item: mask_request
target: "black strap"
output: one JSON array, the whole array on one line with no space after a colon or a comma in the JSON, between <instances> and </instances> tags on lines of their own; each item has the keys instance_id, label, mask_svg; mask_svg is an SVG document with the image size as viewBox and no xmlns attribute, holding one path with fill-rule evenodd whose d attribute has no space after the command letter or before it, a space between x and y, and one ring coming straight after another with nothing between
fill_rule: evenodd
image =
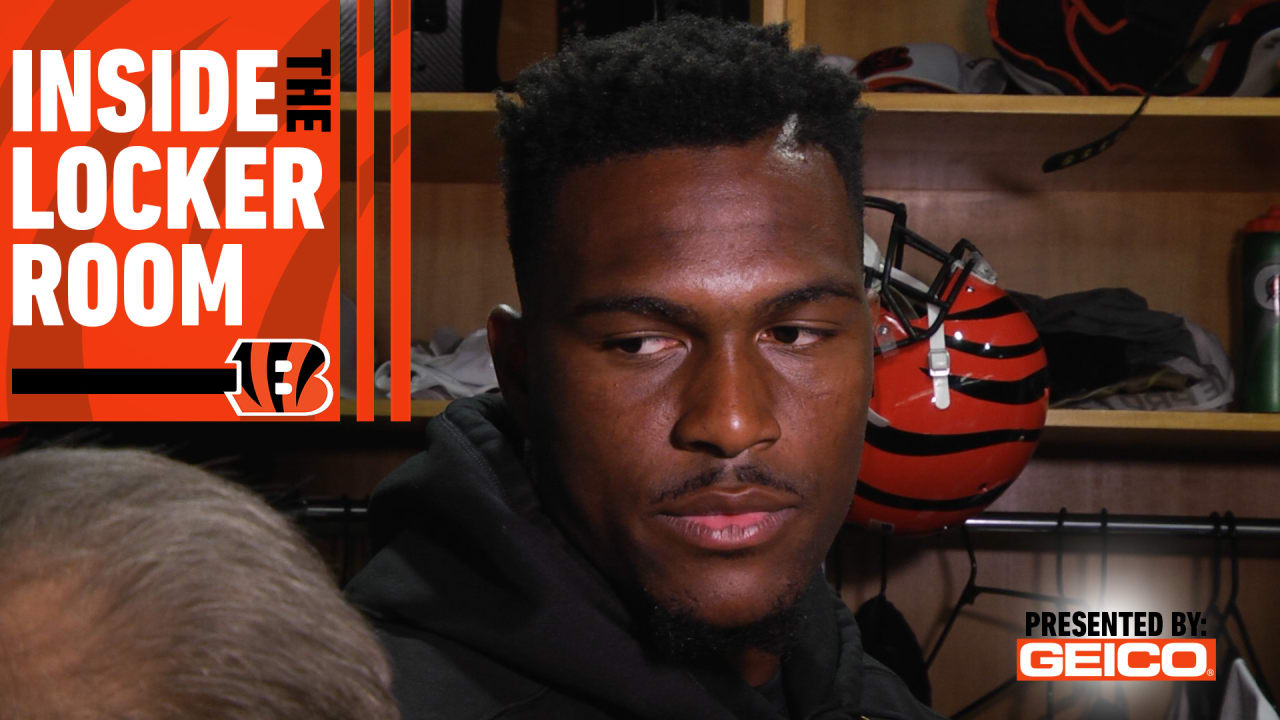
<instances>
[{"instance_id":1,"label":"black strap","mask_svg":"<svg viewBox=\"0 0 1280 720\"><path fill-rule=\"evenodd\" d=\"M1114 145L1119 135L1125 131L1143 111L1154 92L1161 87L1186 60L1201 52L1206 47L1215 43L1232 38L1242 30L1241 25L1225 25L1209 30L1183 51L1164 73L1148 88L1134 112L1130 115L1115 129L1103 136L1084 145L1052 155L1043 162L1042 169L1044 173L1054 172L1090 159Z\"/></svg>"}]
</instances>

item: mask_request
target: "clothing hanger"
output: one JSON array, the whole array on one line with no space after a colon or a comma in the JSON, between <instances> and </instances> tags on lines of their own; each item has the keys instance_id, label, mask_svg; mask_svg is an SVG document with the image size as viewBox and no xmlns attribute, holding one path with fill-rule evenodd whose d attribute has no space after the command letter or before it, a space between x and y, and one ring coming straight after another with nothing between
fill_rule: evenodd
<instances>
[{"instance_id":1,"label":"clothing hanger","mask_svg":"<svg viewBox=\"0 0 1280 720\"><path fill-rule=\"evenodd\" d=\"M1231 586L1227 603L1223 611L1222 631L1230 640L1226 625L1228 619L1234 618L1243 645L1248 657L1250 666L1260 691L1269 703L1275 704L1274 698L1267 683L1240 611L1236 602L1239 588L1239 550L1235 516L1231 511L1227 511L1224 517L1227 524L1227 533L1230 555Z\"/></svg>"},{"instance_id":2,"label":"clothing hanger","mask_svg":"<svg viewBox=\"0 0 1280 720\"><path fill-rule=\"evenodd\" d=\"M881 563L880 568L881 573L880 580L880 587L879 596L885 597L887 586L888 564L888 556L889 534L883 533L881 539L881 555L880 559Z\"/></svg>"},{"instance_id":3,"label":"clothing hanger","mask_svg":"<svg viewBox=\"0 0 1280 720\"><path fill-rule=\"evenodd\" d=\"M1084 605L1080 599L1065 596L1062 576L1063 536L1063 527L1067 512L1065 507L1059 511L1057 532L1058 536L1056 573L1058 594L1052 595L1008 588L977 585L977 563L971 540L964 524L959 525L959 529L969 561L970 572L965 585L939 637L925 662L925 669L930 668L964 606L973 604L977 597L984 594L1006 596L1052 604L1060 608L1066 605ZM1016 674L951 715L953 720L964 717L1007 690L1017 682ZM1052 683L1046 683L1050 710L1047 718L1052 719Z\"/></svg>"},{"instance_id":4,"label":"clothing hanger","mask_svg":"<svg viewBox=\"0 0 1280 720\"><path fill-rule=\"evenodd\" d=\"M1100 513L1101 554L1100 555L1100 585L1098 599L1098 605L1101 609L1105 604L1105 600L1108 572L1108 561L1109 539L1108 529L1107 525L1108 521L1108 510L1103 506Z\"/></svg>"},{"instance_id":5,"label":"clothing hanger","mask_svg":"<svg viewBox=\"0 0 1280 720\"><path fill-rule=\"evenodd\" d=\"M351 578L351 559L354 553L353 545L354 541L352 529L352 505L350 497L344 494L341 498L342 505L340 567L340 586L344 587Z\"/></svg>"},{"instance_id":6,"label":"clothing hanger","mask_svg":"<svg viewBox=\"0 0 1280 720\"><path fill-rule=\"evenodd\" d=\"M1104 609L1108 576L1109 538L1108 525L1108 511L1104 506L1101 510L1100 522L1101 526L1100 585L1098 599L1098 607ZM1127 715L1127 700L1122 683L1114 683L1115 699L1120 708L1124 709Z\"/></svg>"},{"instance_id":7,"label":"clothing hanger","mask_svg":"<svg viewBox=\"0 0 1280 720\"><path fill-rule=\"evenodd\" d=\"M1058 594L1058 600L1054 602L1058 610L1063 610L1065 595L1063 576L1064 536L1064 527L1068 509L1064 506L1059 509L1055 531L1056 549L1056 579ZM1044 684L1046 689L1045 716L1046 720L1053 720L1054 714L1054 689L1055 683L1049 682Z\"/></svg>"},{"instance_id":8,"label":"clothing hanger","mask_svg":"<svg viewBox=\"0 0 1280 720\"><path fill-rule=\"evenodd\" d=\"M1225 642L1227 652L1226 657L1239 657L1240 653L1227 625L1238 588L1238 568L1232 588L1228 593L1227 603L1220 608L1217 603L1221 592L1222 556L1222 548L1224 540L1234 537L1235 516L1229 511L1222 517L1215 511L1210 516L1214 524L1214 539L1211 568L1211 598L1205 614L1207 620L1213 628L1212 634L1214 638Z\"/></svg>"},{"instance_id":9,"label":"clothing hanger","mask_svg":"<svg viewBox=\"0 0 1280 720\"><path fill-rule=\"evenodd\" d=\"M1100 609L1105 607L1105 603L1108 575L1109 542L1108 519L1108 512L1105 507L1101 509L1099 518L1101 542L1100 559L1100 578L1097 605ZM1119 711L1124 716L1128 716L1128 706L1123 683L1110 683L1113 687L1114 691L1112 708L1107 706L1101 696L1101 689L1095 694L1093 710L1087 715L1094 716L1101 711L1108 717L1115 717L1115 712ZM1081 685L1092 685L1085 683Z\"/></svg>"},{"instance_id":10,"label":"clothing hanger","mask_svg":"<svg viewBox=\"0 0 1280 720\"><path fill-rule=\"evenodd\" d=\"M887 597L887 586L890 569L890 533L880 533L880 586L878 594L868 599L855 611L854 616L863 634L863 648L865 652L883 663L900 676L913 696L928 706L932 701L932 687L929 680L921 646L905 617Z\"/></svg>"},{"instance_id":11,"label":"clothing hanger","mask_svg":"<svg viewBox=\"0 0 1280 720\"><path fill-rule=\"evenodd\" d=\"M1224 661L1239 656L1226 624L1226 617L1218 604L1221 593L1222 548L1226 533L1222 516L1215 510L1208 516L1212 526L1212 543L1210 573L1210 597L1203 613L1209 634L1218 641L1216 661L1220 669L1230 664ZM1225 683L1209 683L1188 683L1183 691L1187 696L1194 715L1207 717L1219 715Z\"/></svg>"},{"instance_id":12,"label":"clothing hanger","mask_svg":"<svg viewBox=\"0 0 1280 720\"><path fill-rule=\"evenodd\" d=\"M1204 612L1207 626L1212 626L1215 637L1221 634L1221 626L1224 618L1217 604L1220 591L1222 528L1221 516L1216 510L1208 516L1213 524L1213 541L1210 572L1211 578L1211 592L1209 600ZM1231 640L1228 635L1227 640L1230 645Z\"/></svg>"}]
</instances>

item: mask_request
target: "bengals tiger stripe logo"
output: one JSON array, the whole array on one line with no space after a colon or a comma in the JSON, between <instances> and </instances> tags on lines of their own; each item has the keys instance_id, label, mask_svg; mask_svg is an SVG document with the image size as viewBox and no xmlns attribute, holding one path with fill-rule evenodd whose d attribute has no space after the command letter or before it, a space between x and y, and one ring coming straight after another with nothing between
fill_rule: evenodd
<instances>
[{"instance_id":1,"label":"bengals tiger stripe logo","mask_svg":"<svg viewBox=\"0 0 1280 720\"><path fill-rule=\"evenodd\" d=\"M908 533L927 532L955 524L997 500L1030 460L1041 434L1048 402L1049 373L1041 341L1030 320L1012 300L992 284L973 282L945 318L945 345L950 354L947 384L952 394L949 408L942 411L933 405L927 350L922 344L876 358L875 396L866 431L862 462L850 519L866 526ZM892 317L881 320L894 328Z\"/></svg>"},{"instance_id":2,"label":"bengals tiger stripe logo","mask_svg":"<svg viewBox=\"0 0 1280 720\"><path fill-rule=\"evenodd\" d=\"M330 353L321 343L305 339L242 339L237 341L226 362L235 365L238 378L236 391L225 393L238 416L307 416L319 414L329 407L334 397L333 387L324 375L330 364Z\"/></svg>"}]
</instances>

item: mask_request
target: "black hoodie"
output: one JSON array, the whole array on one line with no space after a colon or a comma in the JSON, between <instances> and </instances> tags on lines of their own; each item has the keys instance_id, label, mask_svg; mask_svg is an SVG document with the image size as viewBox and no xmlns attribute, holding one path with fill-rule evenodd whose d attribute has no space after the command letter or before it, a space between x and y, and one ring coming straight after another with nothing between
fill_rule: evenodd
<instances>
[{"instance_id":1,"label":"black hoodie","mask_svg":"<svg viewBox=\"0 0 1280 720\"><path fill-rule=\"evenodd\" d=\"M372 533L381 549L348 587L348 597L371 617L394 663L396 694L405 720L486 720L500 718L691 720L778 719L775 706L728 669L690 669L653 659L627 628L634 627L628 611L607 581L561 537L541 511L518 450L522 445L518 429L498 396L455 401L428 425L428 449L393 472L375 491L370 506ZM905 720L937 717L917 704L898 677L862 653L853 615L819 576L800 600L805 620L797 648L784 660L782 678L791 717L821 720L867 717Z\"/></svg>"}]
</instances>

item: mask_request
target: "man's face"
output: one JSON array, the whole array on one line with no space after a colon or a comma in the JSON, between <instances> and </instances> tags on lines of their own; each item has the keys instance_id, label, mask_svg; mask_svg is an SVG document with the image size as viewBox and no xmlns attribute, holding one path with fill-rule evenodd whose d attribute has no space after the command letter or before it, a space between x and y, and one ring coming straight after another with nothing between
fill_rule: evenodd
<instances>
[{"instance_id":1,"label":"man's face","mask_svg":"<svg viewBox=\"0 0 1280 720\"><path fill-rule=\"evenodd\" d=\"M655 151L574 170L565 177L554 208L549 253L540 261L534 307L523 329L527 358L527 424L539 458L549 512L570 538L616 583L645 593L667 610L719 627L745 626L792 602L807 584L845 517L852 495L861 452L871 376L869 301L862 287L858 227L848 208L844 185L831 157L819 148L777 148L771 135L743 146Z\"/></svg>"}]
</instances>

